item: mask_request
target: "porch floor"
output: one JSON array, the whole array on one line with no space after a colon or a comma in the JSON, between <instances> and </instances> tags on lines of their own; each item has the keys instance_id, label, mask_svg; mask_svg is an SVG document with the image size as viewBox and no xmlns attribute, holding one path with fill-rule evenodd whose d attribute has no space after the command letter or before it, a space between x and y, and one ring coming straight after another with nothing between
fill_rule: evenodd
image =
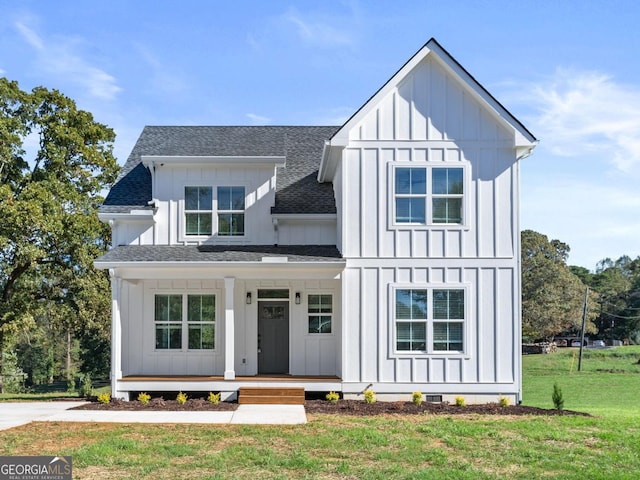
<instances>
[{"instance_id":1,"label":"porch floor","mask_svg":"<svg viewBox=\"0 0 640 480\"><path fill-rule=\"evenodd\" d=\"M120 381L127 382L151 381L158 382L248 382L294 382L298 383L303 382L341 382L342 380L336 376L296 376L285 374L275 375L277 374L271 374L267 375L243 376L236 376L234 380L224 380L223 376L178 375L132 375L124 376Z\"/></svg>"},{"instance_id":2,"label":"porch floor","mask_svg":"<svg viewBox=\"0 0 640 480\"><path fill-rule=\"evenodd\" d=\"M190 391L235 392L244 387L265 387L282 388L301 387L308 392L342 391L342 379L336 376L327 376L313 375L309 376L276 375L237 376L232 380L225 380L223 376L191 375L128 375L117 381L117 390L124 392L149 391Z\"/></svg>"}]
</instances>

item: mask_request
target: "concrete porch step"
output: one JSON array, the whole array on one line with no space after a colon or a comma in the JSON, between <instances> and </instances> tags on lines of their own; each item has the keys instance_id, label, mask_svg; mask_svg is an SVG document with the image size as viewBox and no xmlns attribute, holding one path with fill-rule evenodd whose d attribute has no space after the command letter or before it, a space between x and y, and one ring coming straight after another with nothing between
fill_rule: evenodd
<instances>
[{"instance_id":1,"label":"concrete porch step","mask_svg":"<svg viewBox=\"0 0 640 480\"><path fill-rule=\"evenodd\" d=\"M305 392L303 387L240 387L238 397L238 404L270 404L275 405L279 404L286 405L304 405L305 401Z\"/></svg>"}]
</instances>

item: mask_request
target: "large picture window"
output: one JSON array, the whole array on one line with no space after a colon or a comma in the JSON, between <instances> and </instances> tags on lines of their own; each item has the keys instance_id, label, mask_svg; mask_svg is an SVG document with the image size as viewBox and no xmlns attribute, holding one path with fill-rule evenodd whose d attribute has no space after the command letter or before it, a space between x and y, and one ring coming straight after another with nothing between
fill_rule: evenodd
<instances>
[{"instance_id":1,"label":"large picture window","mask_svg":"<svg viewBox=\"0 0 640 480\"><path fill-rule=\"evenodd\" d=\"M415 167L395 167L394 172L394 218L395 224L427 225L432 224L462 224L464 220L464 170L460 167Z\"/></svg>"},{"instance_id":2,"label":"large picture window","mask_svg":"<svg viewBox=\"0 0 640 480\"><path fill-rule=\"evenodd\" d=\"M218 222L218 235L225 236L244 236L245 228L244 220L245 216L245 188L236 186L222 186L217 188Z\"/></svg>"},{"instance_id":3,"label":"large picture window","mask_svg":"<svg viewBox=\"0 0 640 480\"><path fill-rule=\"evenodd\" d=\"M212 235L212 187L192 186L187 186L185 189L185 234L189 236Z\"/></svg>"},{"instance_id":4,"label":"large picture window","mask_svg":"<svg viewBox=\"0 0 640 480\"><path fill-rule=\"evenodd\" d=\"M465 296L465 289L423 288L396 288L395 293L395 351L400 352L462 352L464 348Z\"/></svg>"},{"instance_id":5,"label":"large picture window","mask_svg":"<svg viewBox=\"0 0 640 480\"><path fill-rule=\"evenodd\" d=\"M215 346L215 326L216 308L214 295L191 295L169 294L156 294L154 300L155 344L156 350L213 350Z\"/></svg>"}]
</instances>

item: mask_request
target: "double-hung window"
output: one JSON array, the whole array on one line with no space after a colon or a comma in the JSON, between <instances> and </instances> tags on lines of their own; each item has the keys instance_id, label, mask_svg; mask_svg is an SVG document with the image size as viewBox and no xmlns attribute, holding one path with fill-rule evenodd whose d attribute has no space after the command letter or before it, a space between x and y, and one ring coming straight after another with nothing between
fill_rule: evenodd
<instances>
[{"instance_id":1,"label":"double-hung window","mask_svg":"<svg viewBox=\"0 0 640 480\"><path fill-rule=\"evenodd\" d=\"M308 296L308 334L328 334L332 333L332 294L312 294Z\"/></svg>"},{"instance_id":2,"label":"double-hung window","mask_svg":"<svg viewBox=\"0 0 640 480\"><path fill-rule=\"evenodd\" d=\"M188 236L212 235L212 187L194 186L185 186L185 234Z\"/></svg>"},{"instance_id":3,"label":"double-hung window","mask_svg":"<svg viewBox=\"0 0 640 480\"><path fill-rule=\"evenodd\" d=\"M463 351L463 331L465 315L464 300L464 289L438 289L433 291L433 349L436 351Z\"/></svg>"},{"instance_id":4,"label":"double-hung window","mask_svg":"<svg viewBox=\"0 0 640 480\"><path fill-rule=\"evenodd\" d=\"M215 346L215 320L216 316L215 295L208 295L156 294L154 300L155 346L156 350L213 350Z\"/></svg>"},{"instance_id":5,"label":"double-hung window","mask_svg":"<svg viewBox=\"0 0 640 480\"><path fill-rule=\"evenodd\" d=\"M396 223L411 223L424 224L426 220L426 168L397 168L395 174L395 201Z\"/></svg>"},{"instance_id":6,"label":"double-hung window","mask_svg":"<svg viewBox=\"0 0 640 480\"><path fill-rule=\"evenodd\" d=\"M245 188L237 186L221 186L217 188L218 231L218 235L223 236L242 236L245 232L245 226L244 222L245 216Z\"/></svg>"},{"instance_id":7,"label":"double-hung window","mask_svg":"<svg viewBox=\"0 0 640 480\"><path fill-rule=\"evenodd\" d=\"M428 291L421 289L396 289L395 315L396 321L396 350L401 351L425 351L427 338L426 334L427 326L427 299Z\"/></svg>"},{"instance_id":8,"label":"double-hung window","mask_svg":"<svg viewBox=\"0 0 640 480\"><path fill-rule=\"evenodd\" d=\"M432 223L461 224L463 219L462 213L463 205L463 172L462 168L432 168Z\"/></svg>"},{"instance_id":9,"label":"double-hung window","mask_svg":"<svg viewBox=\"0 0 640 480\"><path fill-rule=\"evenodd\" d=\"M418 352L422 353L441 352L462 352L464 348L465 296L465 289L455 288L395 288L395 352L404 353Z\"/></svg>"},{"instance_id":10,"label":"double-hung window","mask_svg":"<svg viewBox=\"0 0 640 480\"><path fill-rule=\"evenodd\" d=\"M435 224L462 224L464 220L464 170L460 167L422 167L413 166L409 167L395 167L394 172L394 224L428 225Z\"/></svg>"}]
</instances>

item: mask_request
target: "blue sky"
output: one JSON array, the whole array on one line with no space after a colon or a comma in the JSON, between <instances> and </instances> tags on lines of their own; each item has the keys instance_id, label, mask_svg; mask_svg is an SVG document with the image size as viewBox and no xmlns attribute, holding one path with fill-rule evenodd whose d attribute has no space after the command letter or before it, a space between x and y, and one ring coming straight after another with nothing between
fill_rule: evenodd
<instances>
[{"instance_id":1,"label":"blue sky","mask_svg":"<svg viewBox=\"0 0 640 480\"><path fill-rule=\"evenodd\" d=\"M236 0L232 2L183 0L179 2L110 0L0 1L0 75L16 81L27 90L39 85L59 89L118 133L114 151L122 164L144 125L340 125L431 37L435 37L458 61L540 139L540 145L522 165L521 226L564 241L572 247L569 263L593 269L603 257L640 256L640 64L637 53L640 42L640 3L632 0L478 1L262 1Z\"/></svg>"}]
</instances>

